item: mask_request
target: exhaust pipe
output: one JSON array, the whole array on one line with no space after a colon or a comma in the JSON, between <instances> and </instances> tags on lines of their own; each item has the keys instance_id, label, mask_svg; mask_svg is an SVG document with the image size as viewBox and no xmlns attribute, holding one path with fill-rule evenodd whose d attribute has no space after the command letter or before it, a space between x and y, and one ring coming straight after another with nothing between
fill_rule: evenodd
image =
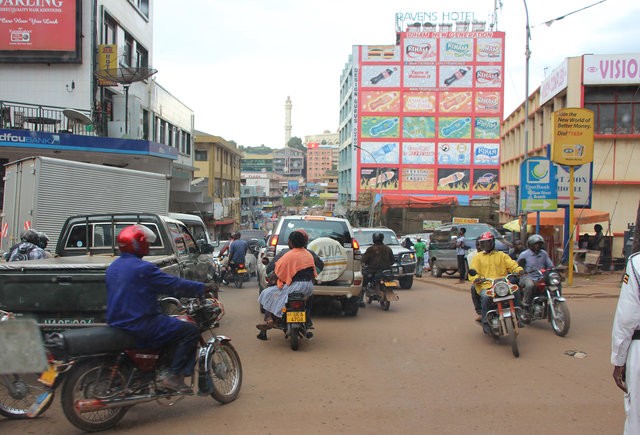
<instances>
[{"instance_id":1,"label":"exhaust pipe","mask_svg":"<svg viewBox=\"0 0 640 435\"><path fill-rule=\"evenodd\" d=\"M82 399L75 402L75 409L81 413L93 412L108 409L127 407L163 398L168 398L176 395L183 396L183 394L172 392L174 393L151 394L132 396L122 398L104 399Z\"/></svg>"}]
</instances>

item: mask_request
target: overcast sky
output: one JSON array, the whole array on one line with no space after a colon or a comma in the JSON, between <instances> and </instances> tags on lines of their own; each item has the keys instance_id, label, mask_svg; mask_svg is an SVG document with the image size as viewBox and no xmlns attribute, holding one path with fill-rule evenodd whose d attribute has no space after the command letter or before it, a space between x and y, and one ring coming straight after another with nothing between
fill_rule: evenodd
<instances>
[{"instance_id":1,"label":"overcast sky","mask_svg":"<svg viewBox=\"0 0 640 435\"><path fill-rule=\"evenodd\" d=\"M188 0L176 2L157 0L154 4L154 41L152 67L159 69L155 80L195 112L195 128L247 146L266 145L275 148L284 146L285 100L290 95L292 102L292 135L302 138L328 130L336 133L339 121L339 80L353 45L395 44L395 12L473 12L476 19L489 21L495 0L450 0L445 3L408 0ZM608 0L546 26L545 22L598 2L599 0L527 0L531 29L530 89L532 93L541 82L564 58L583 54L640 53L640 3L636 0ZM525 18L523 0L502 0L503 6L498 15L498 30L506 32L505 117L525 99Z\"/></svg>"}]
</instances>

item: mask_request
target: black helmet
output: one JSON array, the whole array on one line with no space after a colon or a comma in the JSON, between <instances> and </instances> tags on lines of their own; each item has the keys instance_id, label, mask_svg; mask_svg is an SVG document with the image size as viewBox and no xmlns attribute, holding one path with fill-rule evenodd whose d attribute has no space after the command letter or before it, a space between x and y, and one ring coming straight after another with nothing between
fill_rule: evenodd
<instances>
[{"instance_id":1,"label":"black helmet","mask_svg":"<svg viewBox=\"0 0 640 435\"><path fill-rule=\"evenodd\" d=\"M530 236L527 241L527 246L530 248L532 248L535 244L539 243L544 244L544 240L541 235L536 234L534 234Z\"/></svg>"},{"instance_id":2,"label":"black helmet","mask_svg":"<svg viewBox=\"0 0 640 435\"><path fill-rule=\"evenodd\" d=\"M38 232L38 243L35 244L44 250L47 247L49 240L48 236L43 232Z\"/></svg>"},{"instance_id":3,"label":"black helmet","mask_svg":"<svg viewBox=\"0 0 640 435\"><path fill-rule=\"evenodd\" d=\"M380 232L376 232L372 235L372 239L373 243L382 243L384 239L384 234Z\"/></svg>"},{"instance_id":4,"label":"black helmet","mask_svg":"<svg viewBox=\"0 0 640 435\"><path fill-rule=\"evenodd\" d=\"M39 241L39 237L37 232L35 230L29 229L30 230L23 231L21 234L21 240L24 242L28 242L37 245Z\"/></svg>"}]
</instances>

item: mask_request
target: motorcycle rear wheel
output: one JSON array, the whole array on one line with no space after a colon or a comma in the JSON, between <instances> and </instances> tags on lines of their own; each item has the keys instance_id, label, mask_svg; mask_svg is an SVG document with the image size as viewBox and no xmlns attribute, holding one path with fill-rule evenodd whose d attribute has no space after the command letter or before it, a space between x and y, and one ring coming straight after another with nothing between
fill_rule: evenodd
<instances>
[{"instance_id":1,"label":"motorcycle rear wheel","mask_svg":"<svg viewBox=\"0 0 640 435\"><path fill-rule=\"evenodd\" d=\"M562 337L568 333L570 326L570 315L568 307L564 301L553 301L554 307L554 311L556 315L554 317L551 313L551 309L549 314L552 328L555 334Z\"/></svg>"},{"instance_id":2,"label":"motorcycle rear wheel","mask_svg":"<svg viewBox=\"0 0 640 435\"><path fill-rule=\"evenodd\" d=\"M290 346L293 351L297 351L299 347L299 326L292 326L290 329L290 333L289 337L290 341Z\"/></svg>"},{"instance_id":3,"label":"motorcycle rear wheel","mask_svg":"<svg viewBox=\"0 0 640 435\"><path fill-rule=\"evenodd\" d=\"M517 333L513 322L516 321L512 318L509 320L505 321L505 325L509 336L512 352L517 359L520 355L517 340Z\"/></svg>"},{"instance_id":4,"label":"motorcycle rear wheel","mask_svg":"<svg viewBox=\"0 0 640 435\"><path fill-rule=\"evenodd\" d=\"M214 352L211 359L211 366L208 368L213 375L213 391L211 395L215 400L223 404L229 403L235 400L239 393L242 382L242 365L238 354L234 347L228 342L224 342L220 344L220 349Z\"/></svg>"},{"instance_id":5,"label":"motorcycle rear wheel","mask_svg":"<svg viewBox=\"0 0 640 435\"><path fill-rule=\"evenodd\" d=\"M122 388L126 385L127 377L121 368L115 373L115 379L109 384L110 367L101 361L90 361L73 368L68 375L63 385L61 396L61 404L65 415L69 422L80 429L89 432L103 431L114 427L125 415L129 407L105 409L93 412L82 413L76 410L75 404L79 400L97 400L111 398L122 393Z\"/></svg>"},{"instance_id":6,"label":"motorcycle rear wheel","mask_svg":"<svg viewBox=\"0 0 640 435\"><path fill-rule=\"evenodd\" d=\"M24 419L29 418L27 414L31 407L36 401L39 395L46 392L47 388L38 381L40 374L12 374L0 376L0 415L10 419ZM38 415L44 413L53 401L51 397L39 412Z\"/></svg>"},{"instance_id":7,"label":"motorcycle rear wheel","mask_svg":"<svg viewBox=\"0 0 640 435\"><path fill-rule=\"evenodd\" d=\"M236 288L242 288L244 280L243 276L241 275L236 274L235 276L234 274L234 284Z\"/></svg>"},{"instance_id":8,"label":"motorcycle rear wheel","mask_svg":"<svg viewBox=\"0 0 640 435\"><path fill-rule=\"evenodd\" d=\"M385 298L380 300L380 302L381 306L384 311L388 311L390 307L390 302L385 296Z\"/></svg>"}]
</instances>

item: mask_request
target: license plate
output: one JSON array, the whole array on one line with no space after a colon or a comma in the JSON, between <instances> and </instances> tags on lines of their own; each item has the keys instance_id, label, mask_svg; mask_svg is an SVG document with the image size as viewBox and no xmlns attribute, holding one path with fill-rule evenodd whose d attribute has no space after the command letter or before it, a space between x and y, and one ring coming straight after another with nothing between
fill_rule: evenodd
<instances>
[{"instance_id":1,"label":"license plate","mask_svg":"<svg viewBox=\"0 0 640 435\"><path fill-rule=\"evenodd\" d=\"M237 272L240 273L247 273L247 270L245 269L238 269Z\"/></svg>"},{"instance_id":2,"label":"license plate","mask_svg":"<svg viewBox=\"0 0 640 435\"><path fill-rule=\"evenodd\" d=\"M387 287L398 287L398 284L394 281L385 281L384 284Z\"/></svg>"},{"instance_id":3,"label":"license plate","mask_svg":"<svg viewBox=\"0 0 640 435\"><path fill-rule=\"evenodd\" d=\"M50 365L46 371L42 373L38 381L45 385L51 387L53 384L57 376L57 372L54 366Z\"/></svg>"},{"instance_id":4,"label":"license plate","mask_svg":"<svg viewBox=\"0 0 640 435\"><path fill-rule=\"evenodd\" d=\"M50 325L54 326L59 325L90 325L94 323L94 318L44 318L41 323L45 325Z\"/></svg>"},{"instance_id":5,"label":"license plate","mask_svg":"<svg viewBox=\"0 0 640 435\"><path fill-rule=\"evenodd\" d=\"M306 312L302 311L289 311L285 314L287 314L287 323L302 323L306 322Z\"/></svg>"}]
</instances>

